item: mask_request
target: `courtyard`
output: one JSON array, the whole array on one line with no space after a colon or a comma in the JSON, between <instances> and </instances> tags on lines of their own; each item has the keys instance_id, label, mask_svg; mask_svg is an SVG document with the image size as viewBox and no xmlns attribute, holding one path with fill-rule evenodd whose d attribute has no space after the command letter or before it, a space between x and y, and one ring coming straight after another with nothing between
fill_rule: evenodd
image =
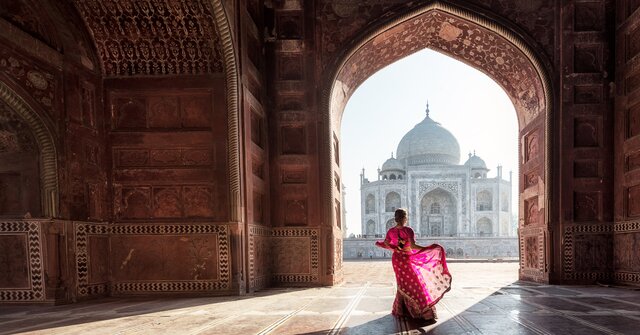
<instances>
[{"instance_id":1,"label":"courtyard","mask_svg":"<svg viewBox=\"0 0 640 335\"><path fill-rule=\"evenodd\" d=\"M348 261L344 263L344 283L333 287L269 289L241 297L145 298L109 298L59 306L29 305L0 305L0 334L292 334L502 334L637 334L636 324L640 319L640 291L631 287L585 286L550 286L517 281L518 262L503 262L449 263L453 279L452 289L438 305L439 320L434 324L394 318L390 314L395 291L393 274L389 260L369 261Z\"/></svg>"}]
</instances>

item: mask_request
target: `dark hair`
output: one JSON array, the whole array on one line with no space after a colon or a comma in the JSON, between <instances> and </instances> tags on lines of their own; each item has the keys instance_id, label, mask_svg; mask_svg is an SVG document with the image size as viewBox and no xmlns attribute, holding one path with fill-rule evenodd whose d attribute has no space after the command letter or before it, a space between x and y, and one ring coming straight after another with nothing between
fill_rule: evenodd
<instances>
[{"instance_id":1,"label":"dark hair","mask_svg":"<svg viewBox=\"0 0 640 335\"><path fill-rule=\"evenodd\" d=\"M394 216L395 216L395 220L398 224L399 223L405 218L408 216L407 210L403 208L398 208L400 209L396 209Z\"/></svg>"}]
</instances>

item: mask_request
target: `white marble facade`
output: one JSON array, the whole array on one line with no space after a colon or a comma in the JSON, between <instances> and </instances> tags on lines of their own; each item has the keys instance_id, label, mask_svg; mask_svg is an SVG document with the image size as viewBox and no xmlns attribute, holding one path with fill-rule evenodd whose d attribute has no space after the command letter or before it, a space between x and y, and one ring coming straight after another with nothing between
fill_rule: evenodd
<instances>
[{"instance_id":1,"label":"white marble facade","mask_svg":"<svg viewBox=\"0 0 640 335\"><path fill-rule=\"evenodd\" d=\"M495 177L488 177L489 170L483 160L474 153L469 155L466 162L460 166L460 150L456 138L446 129L430 118L427 105L427 116L402 138L397 148L397 157L388 159L377 172L377 180L371 181L366 178L364 168L361 175L361 193L362 233L363 237L383 236L389 227L395 224L393 219L395 209L402 207L408 209L410 225L419 237L516 237L516 232L512 220L512 176L510 172L507 180L503 179L502 168L498 165Z\"/></svg>"}]
</instances>

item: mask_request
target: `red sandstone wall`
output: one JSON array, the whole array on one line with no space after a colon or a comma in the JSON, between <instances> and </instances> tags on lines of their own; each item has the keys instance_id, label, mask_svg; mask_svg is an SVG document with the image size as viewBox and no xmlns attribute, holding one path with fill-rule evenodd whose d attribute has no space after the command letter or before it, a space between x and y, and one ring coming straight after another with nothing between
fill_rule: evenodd
<instances>
[{"instance_id":1,"label":"red sandstone wall","mask_svg":"<svg viewBox=\"0 0 640 335\"><path fill-rule=\"evenodd\" d=\"M639 169L640 129L639 125L640 117L639 81L640 73L637 66L640 52L640 14L637 10L640 5L635 1L620 1L616 9L616 79L615 138L615 223L613 231L614 245L613 265L614 279L618 282L636 284L640 283L640 263L638 255L640 236L640 224L638 220L640 216L640 178Z\"/></svg>"}]
</instances>

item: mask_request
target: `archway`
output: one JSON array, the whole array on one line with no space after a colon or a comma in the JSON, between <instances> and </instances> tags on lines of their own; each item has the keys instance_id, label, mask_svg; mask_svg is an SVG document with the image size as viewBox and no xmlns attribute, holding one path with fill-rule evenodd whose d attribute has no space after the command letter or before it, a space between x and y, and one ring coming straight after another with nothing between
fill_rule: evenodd
<instances>
[{"instance_id":1,"label":"archway","mask_svg":"<svg viewBox=\"0 0 640 335\"><path fill-rule=\"evenodd\" d=\"M58 198L59 192L58 185L57 162L57 153L54 138L48 121L39 114L17 93L7 84L4 78L0 77L0 103L12 114L29 129L24 131L30 131L33 141L37 148L32 148L38 152L35 156L39 160L37 168L39 177L38 185L34 186L40 190L35 197L40 197L39 201L31 200L25 200L27 204L27 208L20 209L29 211L28 207L37 206L38 212L32 213L36 216L53 217L57 217L58 207ZM26 190L26 192L33 193L32 191ZM12 116L6 115L9 119Z\"/></svg>"},{"instance_id":2,"label":"archway","mask_svg":"<svg viewBox=\"0 0 640 335\"><path fill-rule=\"evenodd\" d=\"M549 149L551 134L551 91L547 71L536 52L519 34L508 28L508 24L498 25L499 19L487 20L492 15L481 16L465 9L440 2L433 2L428 5L382 25L353 44L342 56L330 76L322 107L325 127L322 145L323 207L328 222L336 222L331 210L334 203L339 202L339 195L332 187L333 175L340 175L340 165L333 157L333 149L340 140L340 126L345 105L358 86L374 73L386 66L417 51L428 48L444 53L485 73L503 88L513 103L516 111L519 126L520 162L520 189L519 217L524 218L519 224L521 261L520 266L520 279L548 283L551 258L545 246L550 245L549 230L550 165ZM535 208L535 213L527 212L527 217L523 215L525 208Z\"/></svg>"},{"instance_id":3,"label":"archway","mask_svg":"<svg viewBox=\"0 0 640 335\"><path fill-rule=\"evenodd\" d=\"M457 202L455 198L451 193L440 188L425 193L421 198L419 210L415 212L419 213L420 226L418 234L422 236L453 236L457 234L458 230L458 224L457 220L458 216L457 209Z\"/></svg>"}]
</instances>

